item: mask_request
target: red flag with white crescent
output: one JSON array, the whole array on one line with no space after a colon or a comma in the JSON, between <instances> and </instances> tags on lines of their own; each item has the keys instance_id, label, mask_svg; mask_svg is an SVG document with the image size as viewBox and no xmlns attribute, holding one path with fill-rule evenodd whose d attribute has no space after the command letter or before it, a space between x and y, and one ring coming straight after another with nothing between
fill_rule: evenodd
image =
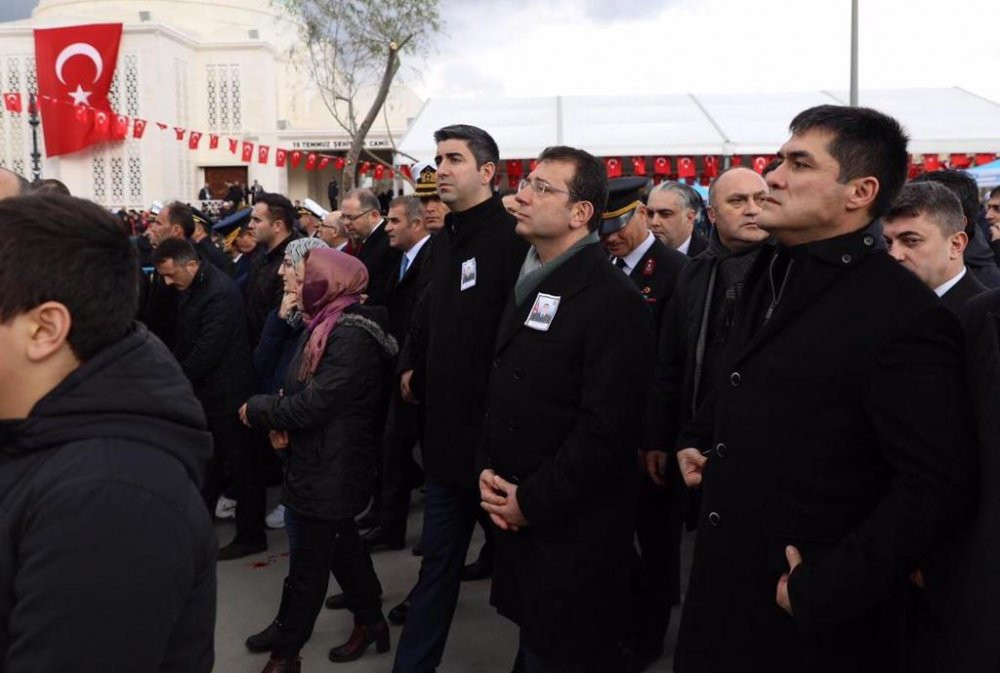
<instances>
[{"instance_id":1,"label":"red flag with white crescent","mask_svg":"<svg viewBox=\"0 0 1000 673\"><path fill-rule=\"evenodd\" d=\"M282 168L286 166L286 162L287 156L286 150L277 147L275 156L276 162L276 167Z\"/></svg>"},{"instance_id":2,"label":"red flag with white crescent","mask_svg":"<svg viewBox=\"0 0 1000 673\"><path fill-rule=\"evenodd\" d=\"M116 114L113 120L111 137L115 140L123 140L126 138L128 130L128 122L129 118L126 115Z\"/></svg>"},{"instance_id":3,"label":"red flag with white crescent","mask_svg":"<svg viewBox=\"0 0 1000 673\"><path fill-rule=\"evenodd\" d=\"M297 168L301 161L302 157L302 153L296 150L292 152L291 157L291 164L293 168Z\"/></svg>"},{"instance_id":4,"label":"red flag with white crescent","mask_svg":"<svg viewBox=\"0 0 1000 673\"><path fill-rule=\"evenodd\" d=\"M322 156L319 160L317 168L318 170L322 170L328 166L332 158L326 156Z\"/></svg>"},{"instance_id":5,"label":"red flag with white crescent","mask_svg":"<svg viewBox=\"0 0 1000 673\"><path fill-rule=\"evenodd\" d=\"M175 131L176 140L181 141L184 139L185 129L178 127L173 127L174 133Z\"/></svg>"},{"instance_id":6,"label":"red flag with white crescent","mask_svg":"<svg viewBox=\"0 0 1000 673\"><path fill-rule=\"evenodd\" d=\"M74 106L87 106L97 112L103 112L109 121L112 114L108 94L116 66L122 31L122 23L109 24L93 24L34 30L36 66L40 107L47 156L58 156L78 151L90 145L110 139L110 126L84 125L73 123L76 118Z\"/></svg>"},{"instance_id":7,"label":"red flag with white crescent","mask_svg":"<svg viewBox=\"0 0 1000 673\"><path fill-rule=\"evenodd\" d=\"M306 163L306 170L311 171L315 169L317 162L318 158L315 153L310 153L307 158Z\"/></svg>"},{"instance_id":8,"label":"red flag with white crescent","mask_svg":"<svg viewBox=\"0 0 1000 673\"><path fill-rule=\"evenodd\" d=\"M203 134L203 132L191 131L189 136L188 143L189 149L193 150L197 149L200 143L200 140Z\"/></svg>"},{"instance_id":9,"label":"red flag with white crescent","mask_svg":"<svg viewBox=\"0 0 1000 673\"><path fill-rule=\"evenodd\" d=\"M219 136L215 134L210 134L210 141L209 148L213 150L218 148L219 142Z\"/></svg>"},{"instance_id":10,"label":"red flag with white crescent","mask_svg":"<svg viewBox=\"0 0 1000 673\"><path fill-rule=\"evenodd\" d=\"M9 112L22 113L22 101L20 93L4 93L4 101L5 107Z\"/></svg>"},{"instance_id":11,"label":"red flag with white crescent","mask_svg":"<svg viewBox=\"0 0 1000 673\"><path fill-rule=\"evenodd\" d=\"M142 138L146 127L147 121L143 119L137 118L133 120L133 137L137 139Z\"/></svg>"},{"instance_id":12,"label":"red flag with white crescent","mask_svg":"<svg viewBox=\"0 0 1000 673\"><path fill-rule=\"evenodd\" d=\"M258 145L258 163L262 164L266 164L268 162L270 146L262 145Z\"/></svg>"},{"instance_id":13,"label":"red flag with white crescent","mask_svg":"<svg viewBox=\"0 0 1000 673\"><path fill-rule=\"evenodd\" d=\"M229 149L231 153L236 154L238 149L238 139L233 138L229 138L228 141Z\"/></svg>"},{"instance_id":14,"label":"red flag with white crescent","mask_svg":"<svg viewBox=\"0 0 1000 673\"><path fill-rule=\"evenodd\" d=\"M98 110L94 112L94 131L102 137L110 138L110 112L103 110Z\"/></svg>"},{"instance_id":15,"label":"red flag with white crescent","mask_svg":"<svg viewBox=\"0 0 1000 673\"><path fill-rule=\"evenodd\" d=\"M242 161L247 162L251 162L253 158L254 143L244 141L242 144L242 153L241 157Z\"/></svg>"}]
</instances>

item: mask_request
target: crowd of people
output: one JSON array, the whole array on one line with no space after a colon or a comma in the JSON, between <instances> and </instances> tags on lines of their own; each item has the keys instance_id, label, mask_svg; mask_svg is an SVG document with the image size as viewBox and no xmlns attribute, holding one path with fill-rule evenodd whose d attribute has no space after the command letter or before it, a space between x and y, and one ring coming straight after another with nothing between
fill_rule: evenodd
<instances>
[{"instance_id":1,"label":"crowd of people","mask_svg":"<svg viewBox=\"0 0 1000 673\"><path fill-rule=\"evenodd\" d=\"M351 636L328 651L333 663L391 649L389 621L401 625L392 673L432 673L442 662L462 580L492 576L491 604L521 629L518 650L496 669L518 673L638 673L662 656L672 608L681 602L681 532L697 532L674 658L678 673L750 671L980 671L1000 667L1000 645L991 633L1000 621L998 409L1000 393L1000 188L982 205L976 182L958 170L927 173L907 182L907 137L896 120L872 109L820 105L794 117L788 140L762 175L747 167L728 167L711 185L707 201L685 183L631 177L608 180L603 162L581 148L550 146L515 191L495 191L499 149L487 130L459 124L437 130L435 162L417 176L414 195L388 199L365 188L327 194L333 211L254 188L247 207L219 219L178 200L118 219L94 204L5 172L0 175L0 530L0 670L136 670L192 672L212 670L216 564L266 551L266 527L285 529L290 565L272 621L246 639L248 650L270 654L263 673L298 673L302 650L324 605L353 615ZM384 613L372 552L404 548L412 493L424 490L420 575L403 602ZM234 516L235 536L218 548L210 516ZM487 532L478 562L464 563L476 524ZM266 492L272 473L281 481L281 506L267 513ZM342 591L327 596L331 573Z\"/></svg>"}]
</instances>

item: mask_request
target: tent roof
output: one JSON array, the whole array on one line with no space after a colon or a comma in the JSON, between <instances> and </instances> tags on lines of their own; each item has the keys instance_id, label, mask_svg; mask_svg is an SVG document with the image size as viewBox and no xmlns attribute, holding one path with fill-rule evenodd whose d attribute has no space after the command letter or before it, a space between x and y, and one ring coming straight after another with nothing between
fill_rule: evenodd
<instances>
[{"instance_id":1,"label":"tent roof","mask_svg":"<svg viewBox=\"0 0 1000 673\"><path fill-rule=\"evenodd\" d=\"M523 98L486 97L429 99L399 144L399 152L427 161L434 156L433 131L454 122L472 124L488 130L498 143L503 160L535 157L547 145L564 144L583 148L599 156L730 154L772 154L788 136L788 124L798 112L818 104L847 104L847 91L811 91L807 92L729 94L680 94L621 96L562 96ZM860 104L879 109L899 119L911 137L910 150L913 154L942 153L1000 152L1000 105L957 87L929 89L874 90L859 92Z\"/></svg>"}]
</instances>

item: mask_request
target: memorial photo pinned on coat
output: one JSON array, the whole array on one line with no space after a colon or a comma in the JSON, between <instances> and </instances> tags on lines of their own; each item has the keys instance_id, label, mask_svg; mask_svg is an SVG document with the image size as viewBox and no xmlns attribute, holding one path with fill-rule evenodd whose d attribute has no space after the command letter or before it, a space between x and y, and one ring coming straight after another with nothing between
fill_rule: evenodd
<instances>
[{"instance_id":1,"label":"memorial photo pinned on coat","mask_svg":"<svg viewBox=\"0 0 1000 673\"><path fill-rule=\"evenodd\" d=\"M460 291L464 291L476 285L477 275L476 258L472 258L462 263Z\"/></svg>"},{"instance_id":2,"label":"memorial photo pinned on coat","mask_svg":"<svg viewBox=\"0 0 1000 673\"><path fill-rule=\"evenodd\" d=\"M537 296L525 323L526 326L539 331L548 331L555 316L561 297L540 293Z\"/></svg>"}]
</instances>

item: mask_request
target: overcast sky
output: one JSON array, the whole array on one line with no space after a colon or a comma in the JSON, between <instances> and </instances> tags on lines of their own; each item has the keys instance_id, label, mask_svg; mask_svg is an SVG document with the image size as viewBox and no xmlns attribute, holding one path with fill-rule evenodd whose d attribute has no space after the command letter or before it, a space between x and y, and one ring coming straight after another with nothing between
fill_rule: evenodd
<instances>
[{"instance_id":1,"label":"overcast sky","mask_svg":"<svg viewBox=\"0 0 1000 673\"><path fill-rule=\"evenodd\" d=\"M543 0L441 0L446 29L424 61L411 58L402 75L423 96L603 94L776 91L849 88L849 0ZM860 88L959 86L1000 102L1000 0L860 0ZM27 17L36 0L0 0L0 21Z\"/></svg>"}]
</instances>

